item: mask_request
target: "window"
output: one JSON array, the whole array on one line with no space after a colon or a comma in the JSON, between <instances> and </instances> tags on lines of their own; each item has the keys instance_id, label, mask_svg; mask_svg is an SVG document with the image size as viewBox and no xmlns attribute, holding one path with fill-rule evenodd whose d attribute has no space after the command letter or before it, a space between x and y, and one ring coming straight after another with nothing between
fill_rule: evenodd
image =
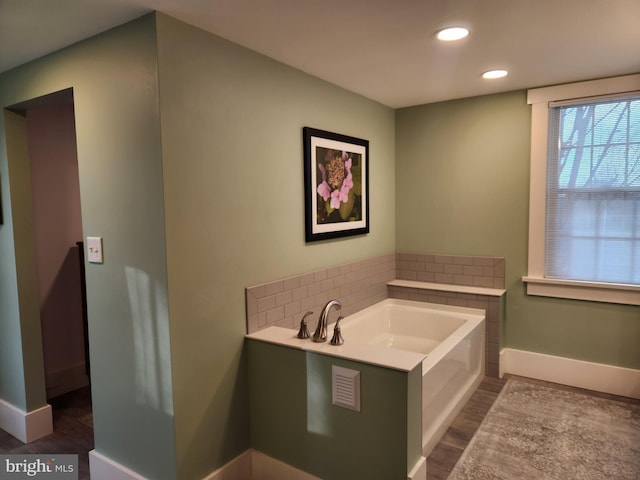
<instances>
[{"instance_id":1,"label":"window","mask_svg":"<svg viewBox=\"0 0 640 480\"><path fill-rule=\"evenodd\" d=\"M533 90L529 90L529 102L532 106L532 133L529 273L524 279L529 294L621 303L640 304L640 74L624 77Z\"/></svg>"},{"instance_id":2,"label":"window","mask_svg":"<svg viewBox=\"0 0 640 480\"><path fill-rule=\"evenodd\" d=\"M640 285L640 96L628 99L604 100L551 107L550 112L546 207L545 277L554 278Z\"/></svg>"}]
</instances>

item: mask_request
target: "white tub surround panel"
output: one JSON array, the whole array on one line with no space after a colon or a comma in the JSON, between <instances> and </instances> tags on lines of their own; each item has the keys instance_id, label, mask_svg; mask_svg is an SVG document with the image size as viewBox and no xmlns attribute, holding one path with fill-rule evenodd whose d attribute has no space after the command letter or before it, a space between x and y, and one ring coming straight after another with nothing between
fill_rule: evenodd
<instances>
[{"instance_id":1,"label":"white tub surround panel","mask_svg":"<svg viewBox=\"0 0 640 480\"><path fill-rule=\"evenodd\" d=\"M499 288L477 287L447 284L439 284L409 280L398 280L389 281L389 294L390 298L396 298L436 304L453 305L484 310L486 315L485 330L485 371L487 375L497 378L499 374L499 354L501 346L501 330L503 321L504 299L507 290Z\"/></svg>"}]
</instances>

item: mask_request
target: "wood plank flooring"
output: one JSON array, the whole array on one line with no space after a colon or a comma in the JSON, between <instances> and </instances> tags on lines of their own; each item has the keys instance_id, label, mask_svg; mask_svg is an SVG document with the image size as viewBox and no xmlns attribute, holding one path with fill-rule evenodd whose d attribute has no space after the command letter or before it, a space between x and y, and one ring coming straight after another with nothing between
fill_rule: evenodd
<instances>
[{"instance_id":1,"label":"wood plank flooring","mask_svg":"<svg viewBox=\"0 0 640 480\"><path fill-rule=\"evenodd\" d=\"M453 468L482 422L485 416L490 409L507 380L489 377L485 377L475 392L454 420L440 441L427 459L427 480L445 480Z\"/></svg>"},{"instance_id":2,"label":"wood plank flooring","mask_svg":"<svg viewBox=\"0 0 640 480\"><path fill-rule=\"evenodd\" d=\"M568 391L635 404L640 404L640 400L598 392L512 375L505 375L504 379L485 377L479 387L454 421L441 440L427 459L427 480L445 480L469 443L498 396L507 380L510 378Z\"/></svg>"},{"instance_id":3,"label":"wood plank flooring","mask_svg":"<svg viewBox=\"0 0 640 480\"><path fill-rule=\"evenodd\" d=\"M89 473L88 452L94 448L91 406L91 395L89 386L49 400L52 407L54 433L26 445L6 432L0 429L0 454L78 454L78 480L89 480Z\"/></svg>"}]
</instances>

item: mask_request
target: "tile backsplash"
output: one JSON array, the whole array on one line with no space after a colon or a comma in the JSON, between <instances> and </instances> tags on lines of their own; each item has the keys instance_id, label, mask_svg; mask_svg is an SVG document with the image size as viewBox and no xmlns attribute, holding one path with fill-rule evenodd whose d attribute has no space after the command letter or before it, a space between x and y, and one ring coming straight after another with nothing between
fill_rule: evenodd
<instances>
[{"instance_id":1,"label":"tile backsplash","mask_svg":"<svg viewBox=\"0 0 640 480\"><path fill-rule=\"evenodd\" d=\"M315 327L315 323L324 304L331 299L339 299L343 306L339 314L346 316L388 298L387 283L396 277L396 264L395 253L377 257L274 281L246 288L247 333L251 333L272 325L293 328L297 327L304 313L308 311L314 312L309 328Z\"/></svg>"},{"instance_id":2,"label":"tile backsplash","mask_svg":"<svg viewBox=\"0 0 640 480\"><path fill-rule=\"evenodd\" d=\"M505 258L499 257L448 255L413 253L397 253L397 279L447 284L501 289L505 289Z\"/></svg>"},{"instance_id":3,"label":"tile backsplash","mask_svg":"<svg viewBox=\"0 0 640 480\"><path fill-rule=\"evenodd\" d=\"M310 318L309 328L313 330L321 309L328 300L339 299L343 306L340 315L346 316L390 297L484 309L487 314L485 342L486 346L485 365L487 375L498 377L498 361L500 338L501 295L487 295L438 291L437 285L432 285L427 288L413 288L398 286L388 286L387 283L395 279L467 287L478 287L500 290L505 288L505 260L501 257L489 257L409 253L393 253L317 271L306 273L253 286L246 288L247 334L274 325L297 329L300 320L307 311L315 312Z\"/></svg>"}]
</instances>

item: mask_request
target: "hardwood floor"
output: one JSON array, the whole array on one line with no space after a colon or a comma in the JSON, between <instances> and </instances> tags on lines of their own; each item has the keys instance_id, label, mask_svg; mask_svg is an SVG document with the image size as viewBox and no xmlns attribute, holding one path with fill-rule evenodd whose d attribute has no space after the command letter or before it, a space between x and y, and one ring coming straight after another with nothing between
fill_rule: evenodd
<instances>
[{"instance_id":1,"label":"hardwood floor","mask_svg":"<svg viewBox=\"0 0 640 480\"><path fill-rule=\"evenodd\" d=\"M473 395L457 416L441 440L427 459L427 480L445 480L453 468L482 422L485 416L490 409L507 380L489 377L485 377Z\"/></svg>"},{"instance_id":2,"label":"hardwood floor","mask_svg":"<svg viewBox=\"0 0 640 480\"><path fill-rule=\"evenodd\" d=\"M507 374L503 379L486 377L452 424L427 460L427 480L445 480L469 443L498 396L509 377L521 381L534 383L557 389L571 391L588 395L636 404L640 404L640 400L598 392Z\"/></svg>"},{"instance_id":3,"label":"hardwood floor","mask_svg":"<svg viewBox=\"0 0 640 480\"><path fill-rule=\"evenodd\" d=\"M0 453L7 454L78 454L78 480L89 480L88 452L94 448L90 388L86 387L49 400L52 407L54 430L52 434L26 445L4 431L0 429Z\"/></svg>"}]
</instances>

